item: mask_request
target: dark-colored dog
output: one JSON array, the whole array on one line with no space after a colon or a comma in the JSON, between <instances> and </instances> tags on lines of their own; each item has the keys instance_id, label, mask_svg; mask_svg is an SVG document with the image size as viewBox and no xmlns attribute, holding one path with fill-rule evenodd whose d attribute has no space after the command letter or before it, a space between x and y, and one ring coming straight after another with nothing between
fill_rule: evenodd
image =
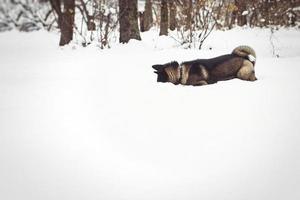
<instances>
[{"instance_id":1,"label":"dark-colored dog","mask_svg":"<svg viewBox=\"0 0 300 200\"><path fill-rule=\"evenodd\" d=\"M237 78L248 81L253 81L257 80L254 69L256 57L255 51L251 47L247 46L240 46L235 48L231 54L229 54L209 59L199 59L191 61L184 62L180 64L176 62L172 62L161 65L155 65L151 66L157 71L154 72L158 74L157 82L170 82L174 84L191 85L196 86L217 83L215 82Z\"/></svg>"}]
</instances>

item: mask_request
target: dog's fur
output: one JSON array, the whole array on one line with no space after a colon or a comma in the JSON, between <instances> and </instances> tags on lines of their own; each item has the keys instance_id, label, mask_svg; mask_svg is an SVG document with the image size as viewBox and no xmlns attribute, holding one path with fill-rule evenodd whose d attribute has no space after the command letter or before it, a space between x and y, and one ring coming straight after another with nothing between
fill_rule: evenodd
<instances>
[{"instance_id":1,"label":"dog's fur","mask_svg":"<svg viewBox=\"0 0 300 200\"><path fill-rule=\"evenodd\" d=\"M229 54L209 59L200 59L184 62L179 65L179 63L175 61L161 65L155 65L151 66L157 71L154 72L158 74L157 82L170 82L174 84L191 85L195 86L202 85L212 84L221 81L236 78L243 80L249 81L253 81L257 80L254 69L255 64L256 60L256 56L255 52L251 47L247 46L240 46L235 48L231 54Z\"/></svg>"}]
</instances>

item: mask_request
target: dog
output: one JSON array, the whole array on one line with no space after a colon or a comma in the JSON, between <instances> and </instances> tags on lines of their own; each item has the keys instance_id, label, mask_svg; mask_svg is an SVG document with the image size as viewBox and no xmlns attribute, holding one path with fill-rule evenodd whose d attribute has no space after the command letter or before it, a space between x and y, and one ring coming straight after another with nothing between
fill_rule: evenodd
<instances>
[{"instance_id":1,"label":"dog","mask_svg":"<svg viewBox=\"0 0 300 200\"><path fill-rule=\"evenodd\" d=\"M170 82L176 85L180 84L185 85L199 86L203 85L212 84L221 81L228 80L236 78L247 81L256 81L255 71L254 69L256 61L256 54L253 48L243 45L245 46L239 46L234 49L231 54L224 55L217 57L209 59L200 59L184 62L180 64L175 61L161 65L153 65L152 68L156 70L155 72L157 75L157 82Z\"/></svg>"}]
</instances>

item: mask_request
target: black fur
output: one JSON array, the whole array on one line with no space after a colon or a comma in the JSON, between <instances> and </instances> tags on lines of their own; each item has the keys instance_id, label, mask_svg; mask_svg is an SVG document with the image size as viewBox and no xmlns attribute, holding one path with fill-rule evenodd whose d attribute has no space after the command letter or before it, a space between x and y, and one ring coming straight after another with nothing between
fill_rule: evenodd
<instances>
[{"instance_id":1,"label":"black fur","mask_svg":"<svg viewBox=\"0 0 300 200\"><path fill-rule=\"evenodd\" d=\"M190 61L183 62L182 65L189 65L193 68L198 68L198 66L203 65L207 70L211 70L220 64L228 60L239 56L232 54L226 54L228 55L224 55L213 58L207 59L198 59Z\"/></svg>"},{"instance_id":2,"label":"black fur","mask_svg":"<svg viewBox=\"0 0 300 200\"><path fill-rule=\"evenodd\" d=\"M168 82L168 76L166 72L165 71L162 71L158 72L154 72L157 73L157 82Z\"/></svg>"},{"instance_id":3,"label":"black fur","mask_svg":"<svg viewBox=\"0 0 300 200\"><path fill-rule=\"evenodd\" d=\"M165 65L153 65L152 67L153 69L158 70L156 71L154 72L157 73L157 71L159 72L163 70L164 66Z\"/></svg>"}]
</instances>

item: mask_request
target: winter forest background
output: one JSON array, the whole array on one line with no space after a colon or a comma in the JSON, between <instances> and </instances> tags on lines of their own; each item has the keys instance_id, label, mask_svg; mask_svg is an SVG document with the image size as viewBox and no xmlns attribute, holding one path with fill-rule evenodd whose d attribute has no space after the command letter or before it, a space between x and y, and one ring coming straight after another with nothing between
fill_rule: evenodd
<instances>
[{"instance_id":1,"label":"winter forest background","mask_svg":"<svg viewBox=\"0 0 300 200\"><path fill-rule=\"evenodd\" d=\"M180 44L188 46L196 42L199 48L213 29L222 30L227 30L238 26L259 27L271 27L274 29L281 27L299 27L299 10L300 2L297 0L255 0L251 1L241 0L219 0L215 1L205 0L173 0L175 1L161 0L130 1L124 0L120 1L112 0L9 0L3 0L0 6L0 31L7 31L13 29L27 32L42 29L50 31L57 31L61 33L59 44L62 45L68 44L76 36L76 41L85 46L89 44L93 41L97 41L101 48L109 47L112 40L116 40L119 36L119 41L125 43L132 39L141 40L140 33L148 30L153 27L160 27L159 35L168 35L168 31L176 31L180 36Z\"/></svg>"},{"instance_id":2,"label":"winter forest background","mask_svg":"<svg viewBox=\"0 0 300 200\"><path fill-rule=\"evenodd\" d=\"M300 200L300 195L300 64L300 0L292 0L144 0L1 0L0 7L0 199L7 200L230 200ZM210 58L229 53L238 45L249 45L255 49L257 57L255 71L258 81L251 82L235 79L198 87L158 83L151 65L174 61L182 62L195 59Z\"/></svg>"}]
</instances>

